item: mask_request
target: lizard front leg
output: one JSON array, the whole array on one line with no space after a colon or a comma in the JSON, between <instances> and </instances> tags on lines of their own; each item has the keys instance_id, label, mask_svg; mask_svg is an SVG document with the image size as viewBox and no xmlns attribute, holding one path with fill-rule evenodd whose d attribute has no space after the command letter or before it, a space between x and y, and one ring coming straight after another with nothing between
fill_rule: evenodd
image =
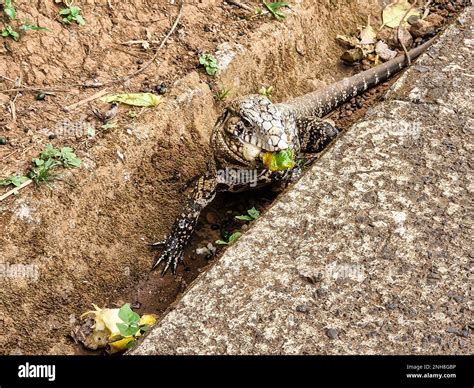
<instances>
[{"instance_id":1,"label":"lizard front leg","mask_svg":"<svg viewBox=\"0 0 474 388\"><path fill-rule=\"evenodd\" d=\"M183 262L184 250L195 228L200 213L214 198L216 194L217 181L215 167L207 169L209 170L196 181L192 195L186 201L180 214L175 221L169 234L165 241L151 245L156 246L163 245L165 248L162 254L158 257L153 265L152 270L155 270L163 261L165 264L161 274L164 275L171 266L172 273L176 273L176 269L178 264Z\"/></svg>"},{"instance_id":2,"label":"lizard front leg","mask_svg":"<svg viewBox=\"0 0 474 388\"><path fill-rule=\"evenodd\" d=\"M324 150L324 148L341 132L331 122L317 117L307 117L309 118L298 119L297 124L302 153L318 153Z\"/></svg>"}]
</instances>

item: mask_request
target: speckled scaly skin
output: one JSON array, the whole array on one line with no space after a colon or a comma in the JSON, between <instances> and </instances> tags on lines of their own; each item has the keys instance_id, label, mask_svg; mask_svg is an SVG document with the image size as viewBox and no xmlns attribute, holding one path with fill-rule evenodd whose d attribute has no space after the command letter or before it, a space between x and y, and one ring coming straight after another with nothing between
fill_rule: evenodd
<instances>
[{"instance_id":1,"label":"speckled scaly skin","mask_svg":"<svg viewBox=\"0 0 474 388\"><path fill-rule=\"evenodd\" d=\"M230 104L215 124L211 137L211 145L214 155L214 160L208 164L207 172L196 181L193 193L186 201L166 240L151 245L165 247L163 252L153 264L154 270L164 261L163 276L170 267L174 274L178 264L183 261L183 253L196 225L200 213L214 198L217 191L241 191L253 187L247 182L227 182L219 178L219 172L226 168L236 171L250 170L255 172L256 184L258 186L274 182L291 182L300 174L299 162L293 169L281 172L271 172L263 165L262 158L266 152L277 152L291 148L297 161L304 160L306 154L320 153L340 132L328 121L321 119L326 115L348 100L385 81L404 68L407 59L402 55L393 60L317 91L282 103L273 104L268 98L260 95L251 95L237 100ZM409 52L410 59L415 59L431 45L433 41L429 41Z\"/></svg>"}]
</instances>

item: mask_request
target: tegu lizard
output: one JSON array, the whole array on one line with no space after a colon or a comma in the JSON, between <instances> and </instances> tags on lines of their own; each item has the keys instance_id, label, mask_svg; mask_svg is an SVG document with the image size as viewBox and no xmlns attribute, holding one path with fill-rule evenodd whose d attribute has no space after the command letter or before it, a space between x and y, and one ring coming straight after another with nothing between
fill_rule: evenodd
<instances>
[{"instance_id":1,"label":"tegu lizard","mask_svg":"<svg viewBox=\"0 0 474 388\"><path fill-rule=\"evenodd\" d=\"M217 191L240 191L250 188L249 182L240 182L234 179L229 182L222 178L221 170L234 171L253 170L257 186L275 182L286 182L294 180L300 173L299 161L305 159L310 154L316 154L322 151L340 132L331 122L323 119L328 114L340 105L371 88L384 82L403 69L408 61L405 56L399 56L381 65L335 83L322 89L282 103L272 103L267 97L260 95L250 95L236 100L229 105L218 119L213 128L210 141L214 157L208 164L207 172L196 180L192 194L186 201L169 234L165 240L150 245L155 247L164 246L164 250L154 263L152 269L156 269L164 261L163 276L170 267L174 274L178 264L183 262L184 249L194 230L200 213L214 198ZM282 168L278 168L278 163L271 168L268 159L282 153L296 162L287 164ZM431 40L408 52L411 61L415 59L432 44Z\"/></svg>"}]
</instances>

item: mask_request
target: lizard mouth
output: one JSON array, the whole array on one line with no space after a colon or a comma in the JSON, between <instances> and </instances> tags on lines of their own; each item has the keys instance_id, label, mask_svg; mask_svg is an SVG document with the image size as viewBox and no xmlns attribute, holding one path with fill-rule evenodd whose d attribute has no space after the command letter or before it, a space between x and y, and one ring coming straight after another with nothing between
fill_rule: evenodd
<instances>
[{"instance_id":1,"label":"lizard mouth","mask_svg":"<svg viewBox=\"0 0 474 388\"><path fill-rule=\"evenodd\" d=\"M253 130L235 124L230 120L236 120L237 124L240 120L240 116L233 116L231 110L228 110L221 119L219 124L223 129L223 139L229 151L238 159L250 162L261 160L266 153L276 153L290 148L287 134L283 132L280 128L272 127L265 129L265 134L260 134Z\"/></svg>"}]
</instances>

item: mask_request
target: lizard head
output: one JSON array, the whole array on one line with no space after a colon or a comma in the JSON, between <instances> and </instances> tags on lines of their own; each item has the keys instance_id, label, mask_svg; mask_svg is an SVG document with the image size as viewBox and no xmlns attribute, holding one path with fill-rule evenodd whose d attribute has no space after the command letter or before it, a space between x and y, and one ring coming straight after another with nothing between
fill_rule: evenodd
<instances>
[{"instance_id":1,"label":"lizard head","mask_svg":"<svg viewBox=\"0 0 474 388\"><path fill-rule=\"evenodd\" d=\"M289 124L289 120L287 116L265 96L257 95L252 95L235 101L228 107L223 115L218 122L217 126L221 134L226 147L233 155L243 161L251 162L266 152L277 152L292 148L296 132L294 125Z\"/></svg>"}]
</instances>

